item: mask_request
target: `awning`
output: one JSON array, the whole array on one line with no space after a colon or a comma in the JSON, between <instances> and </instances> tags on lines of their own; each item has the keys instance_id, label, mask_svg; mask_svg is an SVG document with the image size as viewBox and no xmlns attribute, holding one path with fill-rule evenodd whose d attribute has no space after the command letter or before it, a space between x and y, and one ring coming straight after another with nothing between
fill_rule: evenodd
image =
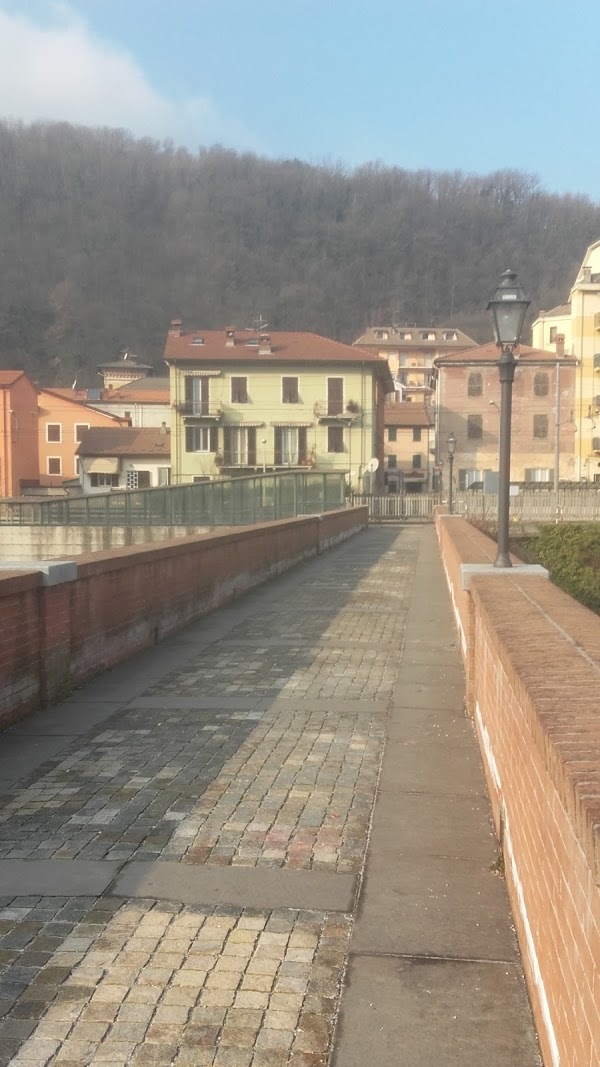
<instances>
[{"instance_id":1,"label":"awning","mask_svg":"<svg viewBox=\"0 0 600 1067\"><path fill-rule=\"evenodd\" d=\"M277 428L308 428L314 425L314 422L293 420L291 421L273 421L270 426Z\"/></svg>"},{"instance_id":2,"label":"awning","mask_svg":"<svg viewBox=\"0 0 600 1067\"><path fill-rule=\"evenodd\" d=\"M118 458L112 457L103 457L84 461L84 469L87 474L97 473L108 474L117 474L119 471L119 462Z\"/></svg>"}]
</instances>

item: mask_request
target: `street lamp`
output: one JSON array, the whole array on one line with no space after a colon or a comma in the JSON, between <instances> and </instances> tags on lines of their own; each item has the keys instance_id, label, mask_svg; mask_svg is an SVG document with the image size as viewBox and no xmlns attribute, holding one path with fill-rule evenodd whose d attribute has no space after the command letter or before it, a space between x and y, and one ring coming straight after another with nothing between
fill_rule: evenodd
<instances>
[{"instance_id":1,"label":"street lamp","mask_svg":"<svg viewBox=\"0 0 600 1067\"><path fill-rule=\"evenodd\" d=\"M447 439L448 460L449 466L449 482L448 499L449 513L453 515L453 466L456 443L456 439L453 433L451 431Z\"/></svg>"},{"instance_id":2,"label":"street lamp","mask_svg":"<svg viewBox=\"0 0 600 1067\"><path fill-rule=\"evenodd\" d=\"M515 368L514 350L519 344L524 321L530 303L514 271L507 270L501 276L500 282L487 306L492 313L493 325L496 343L502 354L498 362L501 391L499 453L499 480L497 557L494 563L494 567L511 567L509 544L510 472L512 396Z\"/></svg>"}]
</instances>

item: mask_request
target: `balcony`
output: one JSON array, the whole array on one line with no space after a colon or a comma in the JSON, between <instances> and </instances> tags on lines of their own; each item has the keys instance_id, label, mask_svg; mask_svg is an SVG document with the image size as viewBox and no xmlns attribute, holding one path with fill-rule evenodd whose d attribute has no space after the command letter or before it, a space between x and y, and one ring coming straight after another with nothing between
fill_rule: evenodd
<instances>
[{"instance_id":1,"label":"balcony","mask_svg":"<svg viewBox=\"0 0 600 1067\"><path fill-rule=\"evenodd\" d=\"M360 412L360 408L358 404L352 401L347 402L345 406L337 402L333 403L323 402L317 401L314 406L314 412L315 416L319 422L335 422L350 425L359 417Z\"/></svg>"},{"instance_id":2,"label":"balcony","mask_svg":"<svg viewBox=\"0 0 600 1067\"><path fill-rule=\"evenodd\" d=\"M223 413L221 402L199 401L188 401L174 405L177 413L185 419L194 420L207 420L215 422L221 420Z\"/></svg>"}]
</instances>

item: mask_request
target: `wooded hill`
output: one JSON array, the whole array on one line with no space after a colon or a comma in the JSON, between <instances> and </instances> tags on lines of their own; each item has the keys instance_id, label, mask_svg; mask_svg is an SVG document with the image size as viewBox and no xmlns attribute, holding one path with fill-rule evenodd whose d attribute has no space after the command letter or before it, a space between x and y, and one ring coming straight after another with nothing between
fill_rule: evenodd
<instances>
[{"instance_id":1,"label":"wooded hill","mask_svg":"<svg viewBox=\"0 0 600 1067\"><path fill-rule=\"evenodd\" d=\"M169 319L178 316L191 328L247 327L260 313L272 329L309 330L351 343L368 325L394 320L457 324L481 342L491 335L484 308L500 273L510 265L530 292L534 311L564 301L587 245L600 236L600 205L583 196L550 195L528 174L507 170L482 177L460 173L412 172L375 163L350 171L334 166L313 166L298 160L269 160L216 147L192 153L109 129L91 129L62 124L0 125L0 367L22 367L43 384L98 384L96 365L128 348L159 368Z\"/></svg>"}]
</instances>

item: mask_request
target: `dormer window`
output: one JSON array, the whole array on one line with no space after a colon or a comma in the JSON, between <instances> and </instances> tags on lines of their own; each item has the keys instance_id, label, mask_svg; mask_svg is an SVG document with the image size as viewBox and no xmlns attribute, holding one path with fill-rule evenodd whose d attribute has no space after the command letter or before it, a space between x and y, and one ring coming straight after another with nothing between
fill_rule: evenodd
<instances>
[{"instance_id":1,"label":"dormer window","mask_svg":"<svg viewBox=\"0 0 600 1067\"><path fill-rule=\"evenodd\" d=\"M399 335L399 339L401 340L408 341L412 341L412 333L410 332L400 332Z\"/></svg>"},{"instance_id":2,"label":"dormer window","mask_svg":"<svg viewBox=\"0 0 600 1067\"><path fill-rule=\"evenodd\" d=\"M376 339L383 340L389 340L389 332L386 330L376 330L375 335Z\"/></svg>"},{"instance_id":3,"label":"dormer window","mask_svg":"<svg viewBox=\"0 0 600 1067\"><path fill-rule=\"evenodd\" d=\"M248 347L258 347L258 339L256 338L250 338L246 340L245 345Z\"/></svg>"},{"instance_id":4,"label":"dormer window","mask_svg":"<svg viewBox=\"0 0 600 1067\"><path fill-rule=\"evenodd\" d=\"M195 346L199 346L204 345L205 341L204 342L204 338L205 337L197 335L199 336L194 336L192 340L192 345Z\"/></svg>"},{"instance_id":5,"label":"dormer window","mask_svg":"<svg viewBox=\"0 0 600 1067\"><path fill-rule=\"evenodd\" d=\"M442 336L444 341L454 341L458 340L458 336L456 331L444 331Z\"/></svg>"},{"instance_id":6,"label":"dormer window","mask_svg":"<svg viewBox=\"0 0 600 1067\"><path fill-rule=\"evenodd\" d=\"M433 331L422 331L421 336L422 340L427 341L436 341L436 333Z\"/></svg>"}]
</instances>

